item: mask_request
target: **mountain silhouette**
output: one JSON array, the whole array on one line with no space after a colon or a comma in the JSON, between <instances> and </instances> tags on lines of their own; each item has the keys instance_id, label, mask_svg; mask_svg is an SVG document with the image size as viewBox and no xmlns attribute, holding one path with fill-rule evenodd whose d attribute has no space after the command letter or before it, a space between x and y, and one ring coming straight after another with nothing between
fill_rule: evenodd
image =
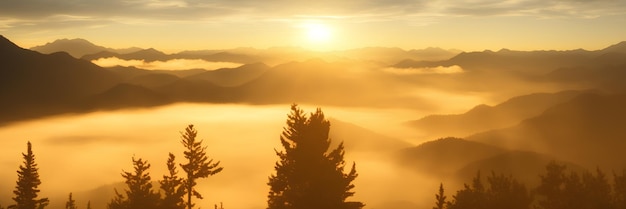
<instances>
[{"instance_id":1,"label":"mountain silhouette","mask_svg":"<svg viewBox=\"0 0 626 209\"><path fill-rule=\"evenodd\" d=\"M141 50L140 48L135 47L124 49L117 49L107 48L102 46L96 45L84 39L80 39L59 39L41 46L36 46L29 49L40 52L46 54L63 51L68 53L74 57L77 58L83 57L85 55L105 51L120 53L129 53Z\"/></svg>"},{"instance_id":2,"label":"mountain silhouette","mask_svg":"<svg viewBox=\"0 0 626 209\"><path fill-rule=\"evenodd\" d=\"M404 60L391 66L398 68L419 68L443 66L450 66L457 65L466 70L475 71L492 71L515 72L520 72L526 74L535 75L545 73L558 68L564 67L577 66L596 56L596 53L583 50L555 51L514 51L506 49L495 52L489 50L480 52L463 52L448 60L442 61L426 61Z\"/></svg>"},{"instance_id":3,"label":"mountain silhouette","mask_svg":"<svg viewBox=\"0 0 626 209\"><path fill-rule=\"evenodd\" d=\"M594 93L587 93L578 96L570 101L555 106L547 110L539 116L528 119L513 127L479 133L467 138L468 140L475 141L512 149L518 149L550 154L560 159L578 163L589 169L599 166L606 169L620 169L626 166L624 162L620 160L626 156L622 149L626 144L626 132L622 125L626 122L626 109L623 108L626 103L626 95L621 94L613 95L606 95Z\"/></svg>"},{"instance_id":4,"label":"mountain silhouette","mask_svg":"<svg viewBox=\"0 0 626 209\"><path fill-rule=\"evenodd\" d=\"M200 73L192 75L185 77L188 79L194 79L205 80L219 86L228 87L239 86L246 83L251 81L259 77L268 70L271 68L263 63L256 63L254 64L248 64L235 68L224 68L215 70L207 71Z\"/></svg>"},{"instance_id":5,"label":"mountain silhouette","mask_svg":"<svg viewBox=\"0 0 626 209\"><path fill-rule=\"evenodd\" d=\"M64 52L58 52L50 54L44 54L20 48L4 37L0 35L0 53L4 56L0 57L1 68L0 73L0 97L9 102L3 102L0 107L9 114L1 114L0 121L6 121L11 119L35 117L39 115L71 110L79 107L73 107L80 99L90 95L102 92L116 85L120 79L114 74L87 61L77 59Z\"/></svg>"},{"instance_id":6,"label":"mountain silhouette","mask_svg":"<svg viewBox=\"0 0 626 209\"><path fill-rule=\"evenodd\" d=\"M331 118L329 120L333 128L329 131L329 137L333 139L331 147L336 147L339 142L344 142L345 149L350 152L355 151L367 152L372 154L379 153L387 153L410 147L410 144L401 140L383 135L363 127L337 119Z\"/></svg>"},{"instance_id":7,"label":"mountain silhouette","mask_svg":"<svg viewBox=\"0 0 626 209\"><path fill-rule=\"evenodd\" d=\"M87 106L96 109L116 109L128 107L149 107L162 105L170 103L171 101L168 97L159 93L153 91L145 87L126 83L121 83L106 91L92 96L85 100Z\"/></svg>"},{"instance_id":8,"label":"mountain silhouette","mask_svg":"<svg viewBox=\"0 0 626 209\"><path fill-rule=\"evenodd\" d=\"M576 88L591 88L600 89L613 92L622 92L626 91L626 83L623 82L626 77L626 52L620 52L612 49L608 52L595 57L591 60L578 66L557 69L537 78L541 82L549 82L563 85L572 86ZM626 45L623 41L621 45ZM615 45L613 46L618 47L619 45Z\"/></svg>"},{"instance_id":9,"label":"mountain silhouette","mask_svg":"<svg viewBox=\"0 0 626 209\"><path fill-rule=\"evenodd\" d=\"M460 169L473 162L485 159L507 152L507 150L499 147L462 139L458 138L448 137L426 142L418 146L402 150L397 154L397 158L401 164L412 170L425 173L444 178L452 176Z\"/></svg>"},{"instance_id":10,"label":"mountain silhouette","mask_svg":"<svg viewBox=\"0 0 626 209\"><path fill-rule=\"evenodd\" d=\"M475 133L512 126L517 124L523 120L539 115L552 106L568 101L581 93L577 91L564 91L556 93L538 93L520 96L512 98L504 102L494 106L482 105L477 106L465 113L454 115L430 115L418 120L408 122L407 125L411 126L428 133L427 138L437 138L449 136L464 137Z\"/></svg>"},{"instance_id":11,"label":"mountain silhouette","mask_svg":"<svg viewBox=\"0 0 626 209\"><path fill-rule=\"evenodd\" d=\"M122 59L129 60L143 60L147 62L160 61L165 61L171 59L171 56L155 49L153 48L148 48L150 49L146 49L130 53L120 55L117 57Z\"/></svg>"}]
</instances>

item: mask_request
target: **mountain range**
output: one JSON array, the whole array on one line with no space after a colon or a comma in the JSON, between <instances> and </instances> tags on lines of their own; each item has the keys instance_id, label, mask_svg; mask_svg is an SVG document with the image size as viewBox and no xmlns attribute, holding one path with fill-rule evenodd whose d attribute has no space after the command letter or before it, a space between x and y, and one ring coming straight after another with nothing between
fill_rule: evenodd
<instances>
[{"instance_id":1,"label":"mountain range","mask_svg":"<svg viewBox=\"0 0 626 209\"><path fill-rule=\"evenodd\" d=\"M40 46L36 46L29 49L47 54L55 52L64 51L77 58L81 58L87 60L96 60L102 58L116 57L120 59L129 60L143 60L147 62L158 61L165 61L173 59L199 59L211 62L229 62L247 64L262 62L273 65L291 61L302 61L317 57L323 58L327 60L356 59L375 62L390 63L394 63L404 59L421 60L442 60L449 59L462 51L458 50L447 50L432 47L418 50L405 50L398 48L374 47L328 52L316 52L294 47L277 47L266 49L240 48L220 50L204 50L186 51L170 54L165 53L152 48L144 49L134 47L126 49L113 49L97 45L83 39L60 39Z\"/></svg>"},{"instance_id":2,"label":"mountain range","mask_svg":"<svg viewBox=\"0 0 626 209\"><path fill-rule=\"evenodd\" d=\"M47 54L64 51L76 58L79 58L83 56L88 54L92 54L100 52L105 51L116 53L130 53L137 52L143 49L137 47L133 47L122 49L114 49L96 45L84 39L77 38L75 39L59 39L52 42L47 43L43 45L30 48L32 50Z\"/></svg>"},{"instance_id":3,"label":"mountain range","mask_svg":"<svg viewBox=\"0 0 626 209\"><path fill-rule=\"evenodd\" d=\"M598 166L604 169L624 169L626 165L620 159L626 158L621 149L626 146L626 132L622 124L626 124L626 85L622 83L626 76L626 41L597 51L574 50L568 51L537 51L525 52L508 50L475 52L465 52L437 61L433 57L416 60L408 58L427 53L446 54L445 50L408 51L392 48L369 48L332 54L298 54L302 49L274 48L266 51L246 48L227 50L186 51L170 55L150 48L125 52L106 49L88 55L84 51L81 60L65 52L43 53L21 48L4 37L0 37L0 97L6 102L0 103L0 123L8 123L58 114L133 107L149 107L179 102L235 103L256 104L301 103L350 107L413 108L423 110L437 110L438 104L423 97L417 89L428 88L459 94L481 93L509 97L495 105L479 105L460 114L427 116L406 124L426 134L423 144L413 147L401 141L380 135L340 121L334 122L343 129L363 133L357 137L369 142L357 148L375 153L378 149L394 154L395 159L403 168L462 181L474 175L477 170L511 173L532 185L537 178L527 175L540 173L547 162L554 160L566 163L572 168L589 169ZM121 67L103 68L88 61L110 56L126 59L163 60L177 58L219 61L235 61L246 64L239 67L214 70L194 69L180 71L168 70L147 70L134 67ZM464 70L459 74L394 73L380 69L388 67L412 71L424 67L456 66ZM525 94L512 94L510 89L517 89ZM80 55L81 51L74 51L72 55ZM340 136L347 133L333 133Z\"/></svg>"}]
</instances>

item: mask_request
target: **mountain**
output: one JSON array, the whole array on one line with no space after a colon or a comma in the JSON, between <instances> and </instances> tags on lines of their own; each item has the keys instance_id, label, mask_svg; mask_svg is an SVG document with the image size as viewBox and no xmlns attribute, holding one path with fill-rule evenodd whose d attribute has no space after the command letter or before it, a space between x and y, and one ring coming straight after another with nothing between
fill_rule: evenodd
<instances>
[{"instance_id":1,"label":"mountain","mask_svg":"<svg viewBox=\"0 0 626 209\"><path fill-rule=\"evenodd\" d=\"M64 51L76 58L79 58L85 55L105 51L120 53L128 53L138 51L142 49L134 47L125 49L117 49L107 48L102 46L96 45L84 39L76 39L59 39L52 42L46 43L45 45L37 46L30 48L32 50L47 54Z\"/></svg>"},{"instance_id":2,"label":"mountain","mask_svg":"<svg viewBox=\"0 0 626 209\"><path fill-rule=\"evenodd\" d=\"M626 41L622 41L622 42L615 44L601 50L604 53L612 53L610 52L617 53L626 53Z\"/></svg>"},{"instance_id":3,"label":"mountain","mask_svg":"<svg viewBox=\"0 0 626 209\"><path fill-rule=\"evenodd\" d=\"M556 93L537 93L515 97L508 100L495 106L481 105L477 106L465 113L454 115L433 115L427 116L421 119L407 122L408 126L414 127L428 134L427 138L436 138L452 136L457 137L463 137L472 134L490 130L503 128L515 125L523 120L539 115L549 108L556 105L570 100L581 93L577 91L565 91Z\"/></svg>"},{"instance_id":4,"label":"mountain","mask_svg":"<svg viewBox=\"0 0 626 209\"><path fill-rule=\"evenodd\" d=\"M116 85L121 80L116 75L87 61L74 58L65 52L58 52L50 54L43 54L21 48L14 44L4 37L0 35L0 66L0 96L5 101L12 101L0 103L0 109L7 113L0 116L0 122L24 117L28 118L58 112L62 112L79 108L72 106L80 99L90 95L102 92Z\"/></svg>"},{"instance_id":5,"label":"mountain","mask_svg":"<svg viewBox=\"0 0 626 209\"><path fill-rule=\"evenodd\" d=\"M99 51L94 53L82 55L81 59L92 61L92 60L96 60L101 58L105 58L116 57L120 59L129 60L143 60L147 62L162 61L166 61L174 58L173 56L157 50L153 48L143 49L127 53L119 53L108 50Z\"/></svg>"},{"instance_id":6,"label":"mountain","mask_svg":"<svg viewBox=\"0 0 626 209\"><path fill-rule=\"evenodd\" d=\"M426 173L443 178L454 175L460 169L473 162L491 157L507 152L507 150L494 146L472 141L456 138L449 137L423 143L418 146L402 150L397 155L397 159L400 164L405 166L410 169L420 172Z\"/></svg>"},{"instance_id":7,"label":"mountain","mask_svg":"<svg viewBox=\"0 0 626 209\"><path fill-rule=\"evenodd\" d=\"M574 88L592 88L601 89L607 91L618 92L622 92L626 91L626 83L622 81L626 78L626 52L620 52L620 50L612 47L619 47L619 45L614 45L614 46L607 48L606 51L610 51L594 58L585 63L578 66L557 69L537 78L539 82L547 82L570 86ZM622 45L626 45L626 42L622 42Z\"/></svg>"},{"instance_id":8,"label":"mountain","mask_svg":"<svg viewBox=\"0 0 626 209\"><path fill-rule=\"evenodd\" d=\"M368 48L363 48L332 52L338 56L342 56L350 59L367 60L386 63L386 64L399 62L403 60L430 61L437 61L449 59L462 52L458 50L447 50L432 47L424 49L415 49L407 51L399 48L375 47L366 47Z\"/></svg>"},{"instance_id":9,"label":"mountain","mask_svg":"<svg viewBox=\"0 0 626 209\"><path fill-rule=\"evenodd\" d=\"M118 58L128 60L143 60L147 62L160 61L165 61L171 59L171 56L155 49L153 48L148 48L150 49L146 49L130 53L124 54L117 56Z\"/></svg>"},{"instance_id":10,"label":"mountain","mask_svg":"<svg viewBox=\"0 0 626 209\"><path fill-rule=\"evenodd\" d=\"M398 150L410 147L410 144L401 140L382 135L371 130L353 124L332 118L329 120L332 127L329 136L333 141L333 145L330 147L336 147L336 143L343 142L346 150L350 152L355 151L368 152L373 154L377 153L394 152Z\"/></svg>"},{"instance_id":11,"label":"mountain","mask_svg":"<svg viewBox=\"0 0 626 209\"><path fill-rule=\"evenodd\" d=\"M604 169L615 169L620 170L626 167L622 159L626 158L626 153L622 150L626 145L626 130L623 126L626 122L626 94L611 94L607 95L594 93L586 93L580 95L568 102L563 103L550 108L540 115L523 121L517 126L484 132L468 137L467 140L475 141L511 149L518 149L542 153L548 153L560 159L578 163L586 168L591 169L597 166Z\"/></svg>"},{"instance_id":12,"label":"mountain","mask_svg":"<svg viewBox=\"0 0 626 209\"><path fill-rule=\"evenodd\" d=\"M442 61L418 61L410 59L401 61L391 66L397 68L419 68L443 66L450 66L457 65L466 70L475 71L491 71L522 72L525 74L535 75L545 73L558 68L576 66L581 64L598 55L596 53L582 50L556 51L514 51L506 49L502 50L495 52L489 50L480 52L463 52L448 60Z\"/></svg>"},{"instance_id":13,"label":"mountain","mask_svg":"<svg viewBox=\"0 0 626 209\"><path fill-rule=\"evenodd\" d=\"M263 63L256 63L254 64L248 64L235 68L225 68L209 71L207 71L189 76L185 77L188 79L192 79L205 80L219 86L228 87L239 86L243 84L251 81L259 77L268 70L271 68Z\"/></svg>"},{"instance_id":14,"label":"mountain","mask_svg":"<svg viewBox=\"0 0 626 209\"><path fill-rule=\"evenodd\" d=\"M105 108L108 109L116 109L130 107L149 107L167 104L172 102L168 97L162 94L141 86L125 83L121 83L104 92L91 96L85 100L88 106L99 109Z\"/></svg>"}]
</instances>

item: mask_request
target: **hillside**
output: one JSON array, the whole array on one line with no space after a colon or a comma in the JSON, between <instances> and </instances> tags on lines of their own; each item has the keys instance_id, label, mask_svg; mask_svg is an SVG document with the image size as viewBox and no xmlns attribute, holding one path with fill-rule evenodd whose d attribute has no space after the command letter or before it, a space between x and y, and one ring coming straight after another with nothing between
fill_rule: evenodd
<instances>
[{"instance_id":1,"label":"hillside","mask_svg":"<svg viewBox=\"0 0 626 209\"><path fill-rule=\"evenodd\" d=\"M470 140L507 148L521 149L535 152L548 153L560 159L579 163L587 168L593 168L597 166L609 169L613 168L618 169L626 167L625 163L619 159L626 157L622 149L626 144L626 132L622 125L626 122L626 109L623 108L626 103L626 95L607 95L588 93L583 94L568 102L552 107L539 116L528 119L516 126L477 134L466 138Z\"/></svg>"},{"instance_id":2,"label":"hillside","mask_svg":"<svg viewBox=\"0 0 626 209\"><path fill-rule=\"evenodd\" d=\"M458 137L464 137L472 134L490 130L503 128L515 125L525 119L539 115L547 109L553 106L570 100L581 93L577 91L564 91L556 93L537 93L515 97L494 106L482 105L477 106L462 114L450 115L430 115L421 119L407 122L407 125L428 133L427 138L438 138L451 136Z\"/></svg>"}]
</instances>

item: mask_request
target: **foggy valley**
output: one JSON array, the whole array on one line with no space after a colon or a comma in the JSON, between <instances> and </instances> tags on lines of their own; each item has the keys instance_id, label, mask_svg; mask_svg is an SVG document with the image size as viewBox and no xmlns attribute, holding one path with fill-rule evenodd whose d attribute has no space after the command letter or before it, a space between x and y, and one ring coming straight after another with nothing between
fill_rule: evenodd
<instances>
[{"instance_id":1,"label":"foggy valley","mask_svg":"<svg viewBox=\"0 0 626 209\"><path fill-rule=\"evenodd\" d=\"M346 170L355 162L358 176L353 182L355 195L347 200L363 202L370 209L395 208L399 209L432 208L441 182L450 201L461 189L472 187L472 179L479 170L484 178L496 173L514 178L538 199L527 203L540 206L542 177L551 161L567 166L567 171L582 172L582 179L594 178L597 169L603 172L609 185L617 181L625 168L626 125L626 42L616 43L599 50L582 50L519 51L504 49L497 51L463 51L452 49L430 48L414 50L381 47L359 48L350 50L316 51L297 47L213 49L165 53L153 48L145 49L135 47L118 49L97 45L83 39L63 39L28 49L22 48L0 35L0 141L0 180L0 206L11 206L16 177L28 140L32 144L41 181L39 196L50 198L49 208L63 208L71 192L79 208L84 208L89 200L93 209L104 209L115 195L114 188L121 192L126 188L120 173L133 170L131 158L141 158L151 164L149 172L154 183L169 171L166 165L169 151L182 160L181 134L190 123L194 125L210 159L218 160L224 168L220 173L198 181L197 189L205 198L195 200L198 208L210 208L223 203L223 208L258 209L268 207L268 178L274 174L278 157L276 152L282 149L280 138L292 104L298 104L307 116L320 107L330 124L331 150L344 142Z\"/></svg>"}]
</instances>

